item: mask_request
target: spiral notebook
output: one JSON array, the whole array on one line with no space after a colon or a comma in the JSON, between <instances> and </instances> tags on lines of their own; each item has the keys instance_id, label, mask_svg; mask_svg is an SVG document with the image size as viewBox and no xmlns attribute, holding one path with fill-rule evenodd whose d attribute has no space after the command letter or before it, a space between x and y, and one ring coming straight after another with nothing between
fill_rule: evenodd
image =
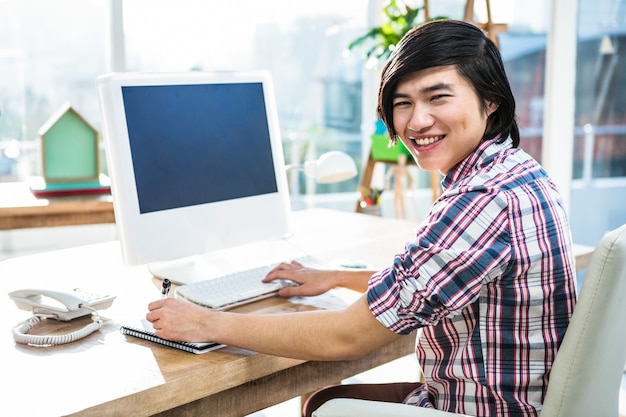
<instances>
[{"instance_id":1,"label":"spiral notebook","mask_svg":"<svg viewBox=\"0 0 626 417\"><path fill-rule=\"evenodd\" d=\"M156 335L152 326L151 323L146 320L141 320L137 326L128 326L124 325L120 327L120 332L123 334L139 338L170 347L196 354L204 353L224 347L224 345L212 342L198 342L194 343L188 342L173 341L161 338Z\"/></svg>"}]
</instances>

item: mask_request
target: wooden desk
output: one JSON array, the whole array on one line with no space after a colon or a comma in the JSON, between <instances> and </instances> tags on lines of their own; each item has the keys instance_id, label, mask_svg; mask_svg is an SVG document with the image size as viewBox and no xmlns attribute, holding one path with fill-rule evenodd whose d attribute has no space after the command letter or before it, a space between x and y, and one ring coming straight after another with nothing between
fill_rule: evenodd
<instances>
[{"instance_id":1,"label":"wooden desk","mask_svg":"<svg viewBox=\"0 0 626 417\"><path fill-rule=\"evenodd\" d=\"M588 267L590 260L595 248L591 246L581 245L574 244L573 249L575 259L576 269L578 271L584 270Z\"/></svg>"},{"instance_id":2,"label":"wooden desk","mask_svg":"<svg viewBox=\"0 0 626 417\"><path fill-rule=\"evenodd\" d=\"M20 309L4 294L0 294L0 382L0 416L150 416L238 416L247 414L301 395L413 352L415 336L406 336L360 360L341 362L309 362L265 355L229 347L202 355L195 355L121 335L118 331L120 324L144 317L147 303L160 296L157 283L144 267L123 267L117 242L105 243L11 259L0 263L0 292L5 293L23 287L49 287L61 290L79 286L118 295L115 303L102 314L111 319L100 331L71 344L43 348L18 345L13 342L10 329L30 315ZM296 213L294 241L301 249L326 261L351 258L370 262L372 267L383 267L411 235L415 224L405 221L327 210L309 210ZM286 301L275 298L256 303L254 308L260 311L293 311L343 306L342 290L324 296ZM85 324L71 322L72 330ZM42 333L51 331L42 326Z\"/></svg>"},{"instance_id":3,"label":"wooden desk","mask_svg":"<svg viewBox=\"0 0 626 417\"><path fill-rule=\"evenodd\" d=\"M25 228L44 227L109 223L115 223L115 218L111 196L65 197L53 199L39 199L33 196L26 183L0 183L0 231ZM586 269L594 247L579 245L574 245L574 251L577 261L576 266L577 270ZM371 180L372 165L367 175L361 180L367 182ZM341 228L343 224L336 224ZM368 238L368 243L373 241Z\"/></svg>"},{"instance_id":4,"label":"wooden desk","mask_svg":"<svg viewBox=\"0 0 626 417\"><path fill-rule=\"evenodd\" d=\"M0 263L0 300L0 370L0 416L151 416L242 416L304 394L413 352L415 336L406 336L360 360L340 362L309 362L265 355L229 347L201 355L195 355L121 335L118 330L120 325L144 317L147 303L159 297L158 283L144 267L124 267L117 242L105 243L11 259ZM416 225L408 221L382 218L362 214L322 210L308 210L295 213L294 243L304 251L330 263L342 259L367 261L372 268L383 268L411 236ZM99 331L73 344L41 348L14 344L10 329L30 315L18 309L5 293L22 287L65 289L77 287L114 294L118 296L111 308L102 313L111 320ZM355 295L342 290L318 297L287 300L272 298L243 308L262 312L295 311L323 308L340 308L348 302L342 295ZM62 324L52 321L48 326L34 329L47 334L53 328L62 333L82 327L85 322Z\"/></svg>"},{"instance_id":5,"label":"wooden desk","mask_svg":"<svg viewBox=\"0 0 626 417\"><path fill-rule=\"evenodd\" d=\"M112 200L110 195L100 196L68 197L60 197L52 199L39 199L32 195L26 183L0 183L0 230L5 230L40 227L49 227L107 223L115 223Z\"/></svg>"}]
</instances>

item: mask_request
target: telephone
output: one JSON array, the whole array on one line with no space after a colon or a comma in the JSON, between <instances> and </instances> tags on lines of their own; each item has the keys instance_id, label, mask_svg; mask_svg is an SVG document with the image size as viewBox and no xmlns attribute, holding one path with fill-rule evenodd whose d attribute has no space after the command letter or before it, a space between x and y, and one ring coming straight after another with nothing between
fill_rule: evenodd
<instances>
[{"instance_id":1,"label":"telephone","mask_svg":"<svg viewBox=\"0 0 626 417\"><path fill-rule=\"evenodd\" d=\"M67 321L90 314L95 310L105 309L111 306L115 297L110 295L103 295L87 292L79 288L74 288L71 293L48 290L36 289L24 289L11 292L9 296L21 310L33 311L34 314L41 315L63 321Z\"/></svg>"},{"instance_id":2,"label":"telephone","mask_svg":"<svg viewBox=\"0 0 626 417\"><path fill-rule=\"evenodd\" d=\"M13 333L15 341L19 343L35 345L52 345L72 342L86 336L102 327L103 323L96 310L106 309L111 306L116 296L98 294L85 291L79 288L75 288L70 292L63 292L39 289L24 289L11 292L9 296L21 310L33 311L34 316L14 328ZM26 334L43 318L49 318L62 321L68 321L91 314L93 322L78 331L63 335L30 335Z\"/></svg>"}]
</instances>

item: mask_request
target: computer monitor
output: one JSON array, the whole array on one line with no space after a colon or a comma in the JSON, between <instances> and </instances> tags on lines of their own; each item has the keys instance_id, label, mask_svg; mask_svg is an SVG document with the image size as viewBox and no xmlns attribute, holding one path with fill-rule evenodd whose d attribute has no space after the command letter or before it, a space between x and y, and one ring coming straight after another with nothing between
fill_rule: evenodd
<instances>
[{"instance_id":1,"label":"computer monitor","mask_svg":"<svg viewBox=\"0 0 626 417\"><path fill-rule=\"evenodd\" d=\"M103 123L102 127L118 233L124 261L128 265L158 265L266 239L278 239L290 233L290 204L276 107L270 73L263 71L254 72L124 73L107 74L98 78L96 84ZM180 276L181 271L175 271L173 278L176 282L192 281L191 277Z\"/></svg>"}]
</instances>

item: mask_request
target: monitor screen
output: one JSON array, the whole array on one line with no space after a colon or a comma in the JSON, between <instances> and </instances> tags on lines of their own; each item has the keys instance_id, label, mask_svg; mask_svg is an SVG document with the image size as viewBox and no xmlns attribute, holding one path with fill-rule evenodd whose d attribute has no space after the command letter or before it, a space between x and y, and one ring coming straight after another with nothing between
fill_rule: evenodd
<instances>
[{"instance_id":1,"label":"monitor screen","mask_svg":"<svg viewBox=\"0 0 626 417\"><path fill-rule=\"evenodd\" d=\"M258 82L251 83L145 86L131 86L121 87L140 213L146 213L278 192L262 84ZM206 186L196 187L199 181L204 181Z\"/></svg>"},{"instance_id":2,"label":"monitor screen","mask_svg":"<svg viewBox=\"0 0 626 417\"><path fill-rule=\"evenodd\" d=\"M97 88L103 123L103 134L111 183L117 227L125 262L130 265L145 264L179 259L262 240L282 237L290 232L290 211L282 148L270 74L261 72L180 73L128 73L108 74L97 78Z\"/></svg>"}]
</instances>

